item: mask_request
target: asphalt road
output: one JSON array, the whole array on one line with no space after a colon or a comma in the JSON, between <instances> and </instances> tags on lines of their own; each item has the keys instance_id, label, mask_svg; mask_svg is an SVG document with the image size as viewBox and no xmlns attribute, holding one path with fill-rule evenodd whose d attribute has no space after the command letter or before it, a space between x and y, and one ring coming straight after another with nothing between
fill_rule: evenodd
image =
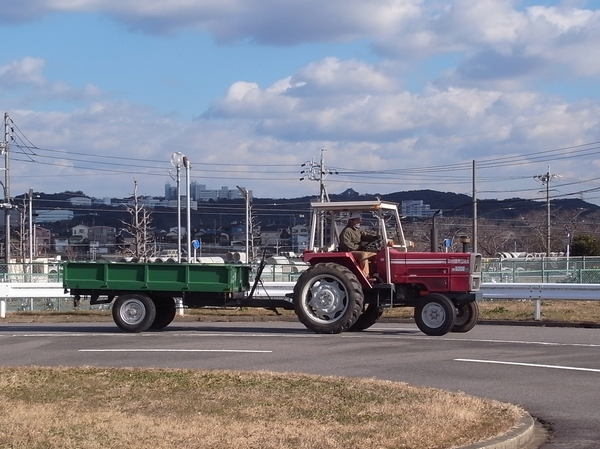
<instances>
[{"instance_id":1,"label":"asphalt road","mask_svg":"<svg viewBox=\"0 0 600 449\"><path fill-rule=\"evenodd\" d=\"M543 449L596 449L600 447L600 329L527 327L479 325L467 334L449 334L443 337L427 337L410 324L379 324L365 332L334 335L314 335L299 324L287 322L257 323L217 323L175 322L164 331L139 334L124 334L113 323L31 324L6 324L0 326L0 365L147 367L209 369L264 370L385 379L467 393L521 405L533 416L553 427L554 437Z\"/></svg>"}]
</instances>

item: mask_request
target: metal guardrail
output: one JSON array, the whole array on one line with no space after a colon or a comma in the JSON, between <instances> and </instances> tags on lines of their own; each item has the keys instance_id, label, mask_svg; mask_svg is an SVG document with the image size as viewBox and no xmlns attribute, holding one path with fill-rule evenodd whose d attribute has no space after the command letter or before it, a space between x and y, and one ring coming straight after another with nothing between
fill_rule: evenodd
<instances>
[{"instance_id":1,"label":"metal guardrail","mask_svg":"<svg viewBox=\"0 0 600 449\"><path fill-rule=\"evenodd\" d=\"M481 288L483 300L521 300L525 299L534 300L582 300L589 301L600 300L600 284L567 284L545 283L482 283ZM56 298L67 299L72 297L69 293L64 293L62 283L0 283L0 299L33 298ZM263 282L258 285L253 296L263 299L273 298L278 299L285 298L285 295L293 291L295 282Z\"/></svg>"},{"instance_id":2,"label":"metal guardrail","mask_svg":"<svg viewBox=\"0 0 600 449\"><path fill-rule=\"evenodd\" d=\"M570 300L593 301L600 300L600 284L569 284L547 283L483 283L481 286L484 300Z\"/></svg>"},{"instance_id":3,"label":"metal guardrail","mask_svg":"<svg viewBox=\"0 0 600 449\"><path fill-rule=\"evenodd\" d=\"M567 284L545 283L482 283L481 288L483 300L600 300L600 284ZM258 286L255 292L255 296L263 299L274 298L283 298L288 293L292 293L295 282L265 282Z\"/></svg>"},{"instance_id":4,"label":"metal guardrail","mask_svg":"<svg viewBox=\"0 0 600 449\"><path fill-rule=\"evenodd\" d=\"M70 294L64 292L62 282L43 283L33 282L35 283L20 282L18 283L12 282L10 283L0 283L0 299L5 298L71 298Z\"/></svg>"}]
</instances>

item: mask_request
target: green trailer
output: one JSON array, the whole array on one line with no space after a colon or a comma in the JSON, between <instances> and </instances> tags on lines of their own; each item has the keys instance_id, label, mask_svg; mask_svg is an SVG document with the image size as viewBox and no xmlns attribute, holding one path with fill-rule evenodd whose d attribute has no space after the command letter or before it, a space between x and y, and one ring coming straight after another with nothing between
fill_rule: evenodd
<instances>
[{"instance_id":1,"label":"green trailer","mask_svg":"<svg viewBox=\"0 0 600 449\"><path fill-rule=\"evenodd\" d=\"M249 307L274 307L273 301L262 300L253 300L252 295L255 285L250 290L251 266L244 264L150 263L67 262L63 264L63 286L77 301L83 296L89 296L92 305L114 303L112 307L113 318L118 327L127 332L142 332L149 329L162 329L172 322L176 313L176 300L181 298L182 306L187 308L244 306Z\"/></svg>"}]
</instances>

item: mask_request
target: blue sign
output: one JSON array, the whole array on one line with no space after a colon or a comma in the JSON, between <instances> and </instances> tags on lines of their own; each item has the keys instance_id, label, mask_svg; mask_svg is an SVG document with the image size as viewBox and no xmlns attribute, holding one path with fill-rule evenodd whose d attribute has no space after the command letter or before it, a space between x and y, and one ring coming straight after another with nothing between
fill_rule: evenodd
<instances>
[{"instance_id":1,"label":"blue sign","mask_svg":"<svg viewBox=\"0 0 600 449\"><path fill-rule=\"evenodd\" d=\"M201 245L201 242L198 240L192 240L192 242L191 242L194 249L198 249Z\"/></svg>"},{"instance_id":2,"label":"blue sign","mask_svg":"<svg viewBox=\"0 0 600 449\"><path fill-rule=\"evenodd\" d=\"M451 239L444 239L444 243L443 241L445 247L450 247L451 245Z\"/></svg>"}]
</instances>

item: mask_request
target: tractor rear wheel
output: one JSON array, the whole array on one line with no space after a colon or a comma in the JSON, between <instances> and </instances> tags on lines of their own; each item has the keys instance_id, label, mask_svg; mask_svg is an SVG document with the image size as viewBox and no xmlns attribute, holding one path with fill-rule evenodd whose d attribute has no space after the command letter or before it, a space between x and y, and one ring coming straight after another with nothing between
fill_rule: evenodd
<instances>
[{"instance_id":1,"label":"tractor rear wheel","mask_svg":"<svg viewBox=\"0 0 600 449\"><path fill-rule=\"evenodd\" d=\"M294 288L293 299L295 312L300 322L315 333L332 334L338 333L348 330L357 320L362 312L364 299L362 288L357 278L347 267L334 263L322 263L310 268L300 276Z\"/></svg>"},{"instance_id":2,"label":"tractor rear wheel","mask_svg":"<svg viewBox=\"0 0 600 449\"><path fill-rule=\"evenodd\" d=\"M347 331L361 331L366 329L370 327L376 323L383 314L384 309L373 304L366 304L366 308L356 321Z\"/></svg>"}]
</instances>

